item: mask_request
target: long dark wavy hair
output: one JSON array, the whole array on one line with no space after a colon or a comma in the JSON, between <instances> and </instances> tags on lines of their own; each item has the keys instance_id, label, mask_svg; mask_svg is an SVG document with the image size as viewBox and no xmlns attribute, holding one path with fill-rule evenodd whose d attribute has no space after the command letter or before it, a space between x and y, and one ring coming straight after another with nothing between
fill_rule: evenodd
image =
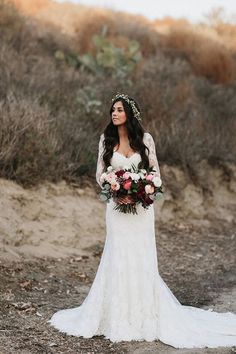
<instances>
[{"instance_id":1,"label":"long dark wavy hair","mask_svg":"<svg viewBox=\"0 0 236 354\"><path fill-rule=\"evenodd\" d=\"M125 123L127 130L129 142L132 149L136 152L140 153L141 157L141 160L138 166L139 168L143 168L147 169L149 166L149 161L148 157L146 153L146 149L149 151L148 147L144 144L143 139L144 133L144 129L140 123L134 115L131 107L129 103L125 99L121 98L116 98L113 102L110 109L110 117L112 116L112 112L114 104L120 101L122 102L127 119ZM119 146L119 141L118 126L114 125L112 119L111 120L104 130L104 147L103 160L106 167L110 166L110 162L112 157L114 148L118 143ZM133 100L140 113L140 109L136 101L131 97L129 97L129 100Z\"/></svg>"}]
</instances>

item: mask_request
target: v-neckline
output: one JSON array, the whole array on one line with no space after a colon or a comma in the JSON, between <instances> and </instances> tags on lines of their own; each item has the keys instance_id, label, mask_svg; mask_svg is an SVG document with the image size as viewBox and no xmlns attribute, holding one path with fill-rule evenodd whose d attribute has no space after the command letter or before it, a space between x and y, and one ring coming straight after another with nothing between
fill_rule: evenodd
<instances>
[{"instance_id":1,"label":"v-neckline","mask_svg":"<svg viewBox=\"0 0 236 354\"><path fill-rule=\"evenodd\" d=\"M117 151L113 151L113 153L117 153L127 159L131 158L133 156L136 154L137 154L139 153L135 152L131 155L127 157L121 153Z\"/></svg>"}]
</instances>

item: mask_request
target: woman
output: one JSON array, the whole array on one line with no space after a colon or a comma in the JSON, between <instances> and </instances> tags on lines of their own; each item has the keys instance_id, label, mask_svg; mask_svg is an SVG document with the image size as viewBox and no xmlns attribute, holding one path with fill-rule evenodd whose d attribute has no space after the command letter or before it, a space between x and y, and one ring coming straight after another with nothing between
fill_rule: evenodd
<instances>
[{"instance_id":1,"label":"woman","mask_svg":"<svg viewBox=\"0 0 236 354\"><path fill-rule=\"evenodd\" d=\"M122 341L141 340L151 341L158 340L178 348L191 348L229 346L236 345L236 315L229 313L218 313L189 306L182 306L159 275L155 240L154 217L153 204L146 210L138 204L138 214L127 214L114 210L115 201L107 203L106 218L107 233L105 245L95 279L85 300L79 307L60 311L54 314L50 322L54 327L68 334L89 338L95 335L102 335L114 342ZM111 120L100 138L96 177L98 184L101 185L100 177L105 169L110 165L116 169L129 167L133 164L141 168L154 167L160 177L160 172L156 155L154 142L152 136L144 131L140 123L140 111L136 102L130 97L124 94L117 94L113 99L112 106L110 112ZM125 197L115 202L122 203L132 203L131 197Z\"/></svg>"}]
</instances>

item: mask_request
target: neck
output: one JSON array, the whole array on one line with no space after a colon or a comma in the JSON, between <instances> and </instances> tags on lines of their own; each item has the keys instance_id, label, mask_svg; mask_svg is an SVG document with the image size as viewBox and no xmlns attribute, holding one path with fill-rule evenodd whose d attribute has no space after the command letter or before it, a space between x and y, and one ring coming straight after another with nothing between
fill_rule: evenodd
<instances>
[{"instance_id":1,"label":"neck","mask_svg":"<svg viewBox=\"0 0 236 354\"><path fill-rule=\"evenodd\" d=\"M119 126L118 127L118 133L120 141L122 140L126 140L128 139L128 135L126 126L123 124Z\"/></svg>"}]
</instances>

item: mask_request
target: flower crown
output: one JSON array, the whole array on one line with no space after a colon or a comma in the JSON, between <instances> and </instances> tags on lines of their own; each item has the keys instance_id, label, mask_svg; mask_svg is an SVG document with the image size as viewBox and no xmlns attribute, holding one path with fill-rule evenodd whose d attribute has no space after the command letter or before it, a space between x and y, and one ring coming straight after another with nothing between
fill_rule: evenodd
<instances>
[{"instance_id":1,"label":"flower crown","mask_svg":"<svg viewBox=\"0 0 236 354\"><path fill-rule=\"evenodd\" d=\"M112 98L112 102L114 102L116 99L121 98L125 100L131 107L133 112L134 117L138 120L141 121L141 114L139 110L138 110L134 101L135 100L130 99L128 95L119 93L118 93Z\"/></svg>"}]
</instances>

